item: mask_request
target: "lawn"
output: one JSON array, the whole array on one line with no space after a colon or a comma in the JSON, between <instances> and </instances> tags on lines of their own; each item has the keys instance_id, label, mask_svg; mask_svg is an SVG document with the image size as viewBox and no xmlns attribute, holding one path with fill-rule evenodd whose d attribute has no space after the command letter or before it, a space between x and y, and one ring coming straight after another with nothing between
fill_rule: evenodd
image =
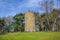
<instances>
[{"instance_id":1,"label":"lawn","mask_svg":"<svg viewBox=\"0 0 60 40\"><path fill-rule=\"evenodd\" d=\"M5 35L0 34L0 40L60 40L60 32L18 32L14 33L10 33L4 34Z\"/></svg>"}]
</instances>

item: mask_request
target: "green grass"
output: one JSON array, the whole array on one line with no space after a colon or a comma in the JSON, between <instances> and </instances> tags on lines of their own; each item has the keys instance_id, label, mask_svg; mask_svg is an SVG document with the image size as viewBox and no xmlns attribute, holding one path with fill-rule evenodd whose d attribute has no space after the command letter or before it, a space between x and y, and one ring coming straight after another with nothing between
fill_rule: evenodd
<instances>
[{"instance_id":1,"label":"green grass","mask_svg":"<svg viewBox=\"0 0 60 40\"><path fill-rule=\"evenodd\" d=\"M15 33L9 33L2 35L0 35L0 40L60 40L60 32L24 32L20 33L22 32L19 32Z\"/></svg>"}]
</instances>

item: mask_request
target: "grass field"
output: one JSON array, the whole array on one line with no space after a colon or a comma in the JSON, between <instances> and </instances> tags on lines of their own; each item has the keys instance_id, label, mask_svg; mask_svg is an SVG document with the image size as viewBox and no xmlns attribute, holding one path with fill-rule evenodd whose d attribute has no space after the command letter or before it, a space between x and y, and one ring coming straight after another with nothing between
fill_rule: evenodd
<instances>
[{"instance_id":1,"label":"grass field","mask_svg":"<svg viewBox=\"0 0 60 40\"><path fill-rule=\"evenodd\" d=\"M15 33L11 33L3 34L5 35L0 34L0 40L60 40L60 32L19 32Z\"/></svg>"}]
</instances>

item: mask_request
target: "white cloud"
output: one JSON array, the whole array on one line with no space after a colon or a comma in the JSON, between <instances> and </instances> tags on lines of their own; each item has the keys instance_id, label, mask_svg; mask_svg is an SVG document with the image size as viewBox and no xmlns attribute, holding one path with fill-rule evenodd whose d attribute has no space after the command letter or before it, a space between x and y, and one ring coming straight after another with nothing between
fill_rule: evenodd
<instances>
[{"instance_id":1,"label":"white cloud","mask_svg":"<svg viewBox=\"0 0 60 40\"><path fill-rule=\"evenodd\" d=\"M29 0L27 4L28 5L31 7L36 6L38 6L38 3L42 1L43 0Z\"/></svg>"},{"instance_id":2,"label":"white cloud","mask_svg":"<svg viewBox=\"0 0 60 40\"><path fill-rule=\"evenodd\" d=\"M40 6L37 4L43 0L23 0L23 1L18 3L16 7L16 4L9 3L6 1L4 1L0 0L0 8L2 8L3 8L3 11L5 7L5 9L9 8L8 9L10 12L5 15L13 15L17 13L19 12L17 11L23 11L20 9L24 8L28 8L33 7L31 8L38 7ZM6 10L6 12L7 12L7 11ZM0 10L1 10L1 9L0 9Z\"/></svg>"},{"instance_id":3,"label":"white cloud","mask_svg":"<svg viewBox=\"0 0 60 40\"><path fill-rule=\"evenodd\" d=\"M34 8L34 7L39 7L38 3L41 2L42 0L23 0L24 1L19 3L19 5L16 7L13 4L8 4L8 2L4 2L4 1L0 0L0 8L4 7L3 8L8 6L10 10L14 11L14 10L18 10L21 9L25 7L25 8L30 8L30 7L33 7ZM8 5L7 4L8 4Z\"/></svg>"},{"instance_id":4,"label":"white cloud","mask_svg":"<svg viewBox=\"0 0 60 40\"><path fill-rule=\"evenodd\" d=\"M16 8L20 8L27 7L25 8L34 7L39 7L39 4L37 4L43 0L25 0L25 2L20 3L20 5Z\"/></svg>"}]
</instances>

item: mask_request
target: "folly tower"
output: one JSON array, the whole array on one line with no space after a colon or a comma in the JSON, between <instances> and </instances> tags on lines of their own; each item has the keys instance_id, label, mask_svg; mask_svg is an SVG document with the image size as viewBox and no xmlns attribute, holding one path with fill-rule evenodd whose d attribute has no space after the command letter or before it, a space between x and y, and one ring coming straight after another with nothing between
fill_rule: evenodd
<instances>
[{"instance_id":1,"label":"folly tower","mask_svg":"<svg viewBox=\"0 0 60 40\"><path fill-rule=\"evenodd\" d=\"M25 31L30 32L35 32L36 31L35 28L36 30L35 25L35 16L33 12L27 11L26 10L25 17Z\"/></svg>"}]
</instances>

